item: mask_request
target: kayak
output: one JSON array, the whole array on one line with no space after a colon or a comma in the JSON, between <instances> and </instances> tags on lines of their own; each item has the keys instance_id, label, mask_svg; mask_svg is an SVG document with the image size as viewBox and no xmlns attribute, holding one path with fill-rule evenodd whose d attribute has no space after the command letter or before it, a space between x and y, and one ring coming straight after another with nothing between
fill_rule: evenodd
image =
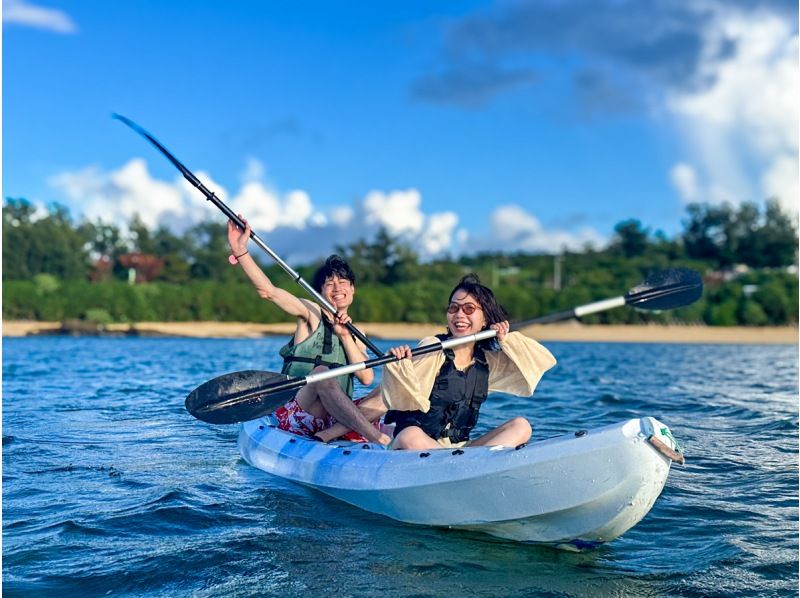
<instances>
[{"instance_id":1,"label":"kayak","mask_svg":"<svg viewBox=\"0 0 800 598\"><path fill-rule=\"evenodd\" d=\"M684 462L674 438L666 425L651 417L643 417L591 430L584 430L515 447L472 447L418 451L388 450L377 444L344 442L325 444L276 429L274 420L264 418L244 423L238 437L239 452L251 466L314 489L368 511L408 523L479 531L507 540L550 545L571 550L588 550L616 538L638 523L650 510L665 486L672 461Z\"/></svg>"}]
</instances>

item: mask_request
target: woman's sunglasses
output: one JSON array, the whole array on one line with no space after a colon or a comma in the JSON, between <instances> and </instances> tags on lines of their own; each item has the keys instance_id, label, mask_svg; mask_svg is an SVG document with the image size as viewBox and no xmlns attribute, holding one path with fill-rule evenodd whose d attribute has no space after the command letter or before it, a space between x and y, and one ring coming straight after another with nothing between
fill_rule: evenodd
<instances>
[{"instance_id":1,"label":"woman's sunglasses","mask_svg":"<svg viewBox=\"0 0 800 598\"><path fill-rule=\"evenodd\" d=\"M455 314L461 309L464 313L464 314L468 316L473 314L476 310L481 309L480 306L473 303L466 303L462 304L454 303L450 303L447 309L447 313L451 314Z\"/></svg>"}]
</instances>

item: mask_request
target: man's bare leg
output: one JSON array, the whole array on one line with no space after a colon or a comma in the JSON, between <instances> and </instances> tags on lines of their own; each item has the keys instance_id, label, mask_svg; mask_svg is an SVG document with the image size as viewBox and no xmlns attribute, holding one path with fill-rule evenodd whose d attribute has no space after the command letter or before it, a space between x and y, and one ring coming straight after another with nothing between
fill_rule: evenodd
<instances>
[{"instance_id":1,"label":"man's bare leg","mask_svg":"<svg viewBox=\"0 0 800 598\"><path fill-rule=\"evenodd\" d=\"M315 384L317 395L325 410L346 428L355 431L372 442L388 445L391 440L387 435L379 431L343 391L336 380L325 380Z\"/></svg>"},{"instance_id":2,"label":"man's bare leg","mask_svg":"<svg viewBox=\"0 0 800 598\"><path fill-rule=\"evenodd\" d=\"M357 406L358 408L368 421L373 423L379 420L386 412L386 408L382 400L380 393L380 387L375 387ZM341 436L351 431L345 424L337 421L334 425L320 432L316 435L326 443Z\"/></svg>"},{"instance_id":3,"label":"man's bare leg","mask_svg":"<svg viewBox=\"0 0 800 598\"><path fill-rule=\"evenodd\" d=\"M296 401L301 408L316 417L323 417L329 414L341 423L341 433L333 437L326 432L316 436L327 442L350 430L354 430L372 442L383 444L388 444L391 440L388 436L377 430L343 391L335 379L329 379L307 385L301 388L295 396ZM325 371L329 368L320 366L311 371L313 373ZM382 404L378 393L380 389L375 389L369 396L377 396L378 400ZM373 399L372 405L376 406Z\"/></svg>"}]
</instances>

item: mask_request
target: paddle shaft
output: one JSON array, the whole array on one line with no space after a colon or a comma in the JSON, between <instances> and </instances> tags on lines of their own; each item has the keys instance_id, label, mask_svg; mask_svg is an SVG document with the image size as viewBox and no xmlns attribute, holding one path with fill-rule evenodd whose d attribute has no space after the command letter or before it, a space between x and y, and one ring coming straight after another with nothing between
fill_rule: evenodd
<instances>
[{"instance_id":1,"label":"paddle shaft","mask_svg":"<svg viewBox=\"0 0 800 598\"><path fill-rule=\"evenodd\" d=\"M683 274L674 282L640 290L633 289L623 296L597 301L571 309L519 322L512 325L512 329L519 329L528 325L549 323L576 318L628 305L641 309L661 309L677 307L691 303L698 298L702 288L702 283L699 277ZM672 304L664 306L665 301Z\"/></svg>"},{"instance_id":2,"label":"paddle shaft","mask_svg":"<svg viewBox=\"0 0 800 598\"><path fill-rule=\"evenodd\" d=\"M246 227L245 223L220 199L211 191L187 168L179 161L157 140L144 129L126 117L115 113L114 118L118 119L143 136L160 150L176 167L182 174L186 180L196 188L231 220L244 231ZM323 297L251 230L250 238L264 251L302 288L309 294L327 311L334 316L337 312L336 308ZM375 355L382 356L382 352L351 322L345 325L349 331L366 345Z\"/></svg>"},{"instance_id":3,"label":"paddle shaft","mask_svg":"<svg viewBox=\"0 0 800 598\"><path fill-rule=\"evenodd\" d=\"M623 295L615 298L598 301L571 309L515 323L512 325L512 329L517 329L534 324L542 324L571 319L623 306L626 304L626 299Z\"/></svg>"},{"instance_id":4,"label":"paddle shaft","mask_svg":"<svg viewBox=\"0 0 800 598\"><path fill-rule=\"evenodd\" d=\"M300 388L310 384L349 374L387 364L399 360L393 354L387 354L380 357L365 361L342 366L273 384L256 389L250 389L234 394L214 405L215 410L225 408L253 398ZM475 334L463 337L453 338L415 348L411 351L412 357L440 351L472 342L476 342L495 337L497 333L492 328Z\"/></svg>"},{"instance_id":5,"label":"paddle shaft","mask_svg":"<svg viewBox=\"0 0 800 598\"><path fill-rule=\"evenodd\" d=\"M308 384L348 374L398 360L390 353L368 361L347 365L297 378L285 379L280 382L260 385L233 392L225 391L220 395L220 382L210 381L200 387L187 397L187 408L196 418L213 423L232 423L245 420L240 418L241 410L245 409L245 417L250 418L258 416L260 412L254 409L260 401L267 414L274 406L268 405L262 402L269 396L278 397ZM633 288L624 296L594 302L568 310L512 324L511 329L516 330L531 324L558 321L616 308L627 304L642 309L658 310L671 309L691 304L702 295L702 281L698 273L684 269L673 269L649 277L644 283ZM451 338L414 349L411 354L415 356L438 351L470 342L496 337L496 331L489 329L476 334L458 338ZM211 399L196 403L194 407L189 407L189 399L207 385L211 385ZM239 375L235 373L223 377L230 384L229 377Z\"/></svg>"},{"instance_id":6,"label":"paddle shaft","mask_svg":"<svg viewBox=\"0 0 800 598\"><path fill-rule=\"evenodd\" d=\"M571 309L512 324L509 330L516 330L532 324L553 322L610 310L627 304L646 309L649 302L671 298L677 306L686 303L680 296L697 289L698 282L692 280L639 291L629 291L626 295L594 302ZM301 378L294 379L259 389L259 394L299 388L308 384L382 365L398 359L390 354L366 361L338 367ZM473 335L448 339L413 349L412 356L420 355L442 350L471 342L475 342L496 336L496 330L487 329Z\"/></svg>"}]
</instances>

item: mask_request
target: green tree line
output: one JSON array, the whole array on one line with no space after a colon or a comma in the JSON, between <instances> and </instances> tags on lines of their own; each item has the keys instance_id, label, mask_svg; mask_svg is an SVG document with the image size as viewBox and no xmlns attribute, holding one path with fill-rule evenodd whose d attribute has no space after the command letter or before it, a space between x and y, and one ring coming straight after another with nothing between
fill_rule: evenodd
<instances>
[{"instance_id":1,"label":"green tree line","mask_svg":"<svg viewBox=\"0 0 800 598\"><path fill-rule=\"evenodd\" d=\"M755 204L729 205L695 204L688 206L682 233L672 239L634 219L620 222L608 247L554 255L523 253L487 253L423 262L412 248L381 230L375 237L336 248L350 263L358 277L358 291L352 314L356 321L442 322L443 304L454 283L467 272L475 272L493 288L513 319L521 320L621 294L658 268L682 266L700 270L706 281L704 296L692 306L659 314L618 309L584 318L587 323L681 322L714 325L778 325L798 323L797 232L793 219L782 211L777 201L769 200L762 208ZM7 198L3 207L3 318L9 319L59 320L82 319L110 322L207 320L267 322L287 321L285 314L257 296L238 268L230 268L224 222L204 222L179 235L162 226L151 231L135 216L124 233L120 227L100 221L74 221L67 209L55 204L41 217L27 200ZM277 284L292 288L289 278L265 257L264 270ZM309 281L318 263L297 267L299 273Z\"/></svg>"}]
</instances>

